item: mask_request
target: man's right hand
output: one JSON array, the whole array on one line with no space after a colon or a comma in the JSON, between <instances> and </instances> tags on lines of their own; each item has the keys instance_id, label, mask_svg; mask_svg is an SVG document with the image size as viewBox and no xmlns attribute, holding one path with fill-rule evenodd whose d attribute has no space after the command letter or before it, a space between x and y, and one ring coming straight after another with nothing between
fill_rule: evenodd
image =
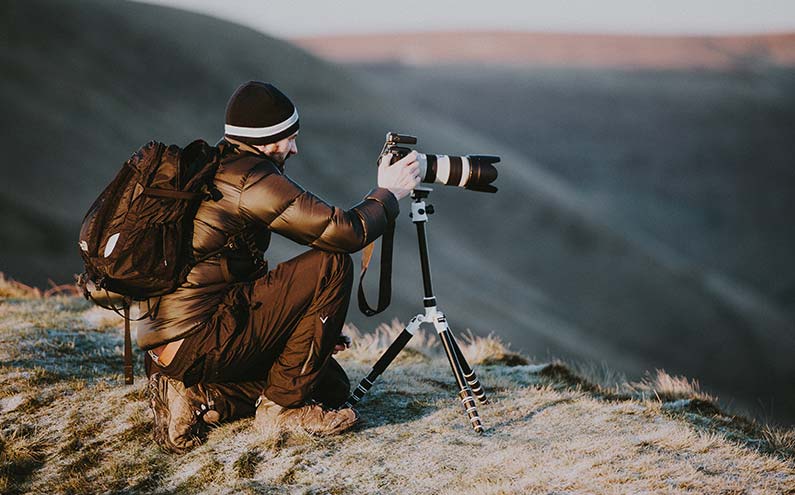
<instances>
[{"instance_id":1,"label":"man's right hand","mask_svg":"<svg viewBox=\"0 0 795 495\"><path fill-rule=\"evenodd\" d=\"M389 166L392 154L386 154L379 163L378 172L378 186L387 189L395 195L398 200L409 195L412 190L420 184L421 180L416 150L408 154L408 155Z\"/></svg>"}]
</instances>

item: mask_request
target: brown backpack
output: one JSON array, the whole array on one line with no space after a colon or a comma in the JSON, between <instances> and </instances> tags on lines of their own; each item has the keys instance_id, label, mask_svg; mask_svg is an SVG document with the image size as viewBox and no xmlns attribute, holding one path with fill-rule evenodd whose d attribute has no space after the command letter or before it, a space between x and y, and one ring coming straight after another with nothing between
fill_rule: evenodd
<instances>
[{"instance_id":1,"label":"brown backpack","mask_svg":"<svg viewBox=\"0 0 795 495\"><path fill-rule=\"evenodd\" d=\"M81 225L79 245L85 268L78 282L86 297L101 306L115 311L125 318L125 374L127 383L132 383L132 362L130 345L129 306L133 300L142 301L172 292L184 282L190 270L196 263L220 253L224 247L195 260L192 248L193 220L201 200L218 199L219 192L211 186L219 161L218 150L198 139L184 148L152 141L143 146L126 161L114 179L102 192L90 208ZM156 317L156 305L141 317Z\"/></svg>"}]
</instances>

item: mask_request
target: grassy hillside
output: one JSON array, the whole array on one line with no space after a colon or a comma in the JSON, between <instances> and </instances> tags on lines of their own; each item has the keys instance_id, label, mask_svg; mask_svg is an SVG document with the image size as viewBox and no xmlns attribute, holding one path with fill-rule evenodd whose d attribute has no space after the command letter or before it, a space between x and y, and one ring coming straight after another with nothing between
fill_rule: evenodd
<instances>
[{"instance_id":1,"label":"grassy hillside","mask_svg":"<svg viewBox=\"0 0 795 495\"><path fill-rule=\"evenodd\" d=\"M0 107L0 146L9 151L0 162L0 217L7 228L0 230L0 269L28 283L65 282L81 268L75 243L79 221L98 192L135 148L152 138L183 144L198 136L214 141L220 136L226 98L240 82L251 79L271 80L297 101L302 123L298 157L287 166L291 176L335 205L353 205L375 182L374 161L387 130L417 133L422 150L443 153L495 153L503 156L496 196L438 188L431 197L438 213L430 220L430 249L437 295L454 328L497 332L529 355L605 361L636 378L646 369L661 368L705 380L713 391L741 407L763 403L770 414L787 421L795 415L795 397L785 392L795 376L790 321L753 298L736 297L744 288L689 263L673 259L602 214L598 202L534 162L531 154L474 130L471 121L452 120L397 96L390 85L369 85L352 72L320 60L288 44L226 22L176 10L124 2L35 0L4 2L0 8L5 28L0 33ZM420 309L420 279L414 229L405 217L405 202L396 240L394 304L382 317L407 319ZM276 242L269 253L272 266L297 250L285 242ZM352 310L349 318L364 329L373 325Z\"/></svg>"},{"instance_id":2,"label":"grassy hillside","mask_svg":"<svg viewBox=\"0 0 795 495\"><path fill-rule=\"evenodd\" d=\"M455 384L433 334L419 334L359 406L365 425L341 436L322 440L295 431L256 430L249 418L213 429L206 444L181 457L160 452L151 442L151 414L146 403L140 361L135 386L122 386L121 325L116 315L89 306L84 300L68 296L37 297L22 288L0 283L0 465L0 492L5 493L328 493L484 493L791 493L795 482L795 432L771 428L723 413L695 382L658 372L641 383L624 384L602 371L587 378L562 364L530 364L494 337L463 339L463 350L478 371L493 403L479 407L488 431L480 437L471 430L454 394ZM352 378L361 378L400 327L384 324L373 334L361 336L352 328L354 347L339 356Z\"/></svg>"}]
</instances>

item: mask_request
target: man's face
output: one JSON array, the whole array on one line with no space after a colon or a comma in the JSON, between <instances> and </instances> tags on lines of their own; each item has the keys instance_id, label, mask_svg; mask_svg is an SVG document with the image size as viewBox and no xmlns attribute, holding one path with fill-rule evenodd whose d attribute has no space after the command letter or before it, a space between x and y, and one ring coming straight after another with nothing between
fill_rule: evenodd
<instances>
[{"instance_id":1,"label":"man's face","mask_svg":"<svg viewBox=\"0 0 795 495\"><path fill-rule=\"evenodd\" d=\"M256 146L257 148L273 160L283 169L286 161L291 156L297 154L298 151L296 142L298 131L292 135L279 141L265 145Z\"/></svg>"}]
</instances>

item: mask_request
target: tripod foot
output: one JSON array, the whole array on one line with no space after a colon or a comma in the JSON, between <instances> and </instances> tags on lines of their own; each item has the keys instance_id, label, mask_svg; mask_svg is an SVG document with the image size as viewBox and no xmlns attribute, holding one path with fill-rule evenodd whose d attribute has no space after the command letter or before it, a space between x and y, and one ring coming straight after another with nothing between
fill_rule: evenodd
<instances>
[{"instance_id":1,"label":"tripod foot","mask_svg":"<svg viewBox=\"0 0 795 495\"><path fill-rule=\"evenodd\" d=\"M468 388L459 392L459 397L473 427L476 433L482 434L485 430L477 410L475 398L473 396L471 391Z\"/></svg>"}]
</instances>

